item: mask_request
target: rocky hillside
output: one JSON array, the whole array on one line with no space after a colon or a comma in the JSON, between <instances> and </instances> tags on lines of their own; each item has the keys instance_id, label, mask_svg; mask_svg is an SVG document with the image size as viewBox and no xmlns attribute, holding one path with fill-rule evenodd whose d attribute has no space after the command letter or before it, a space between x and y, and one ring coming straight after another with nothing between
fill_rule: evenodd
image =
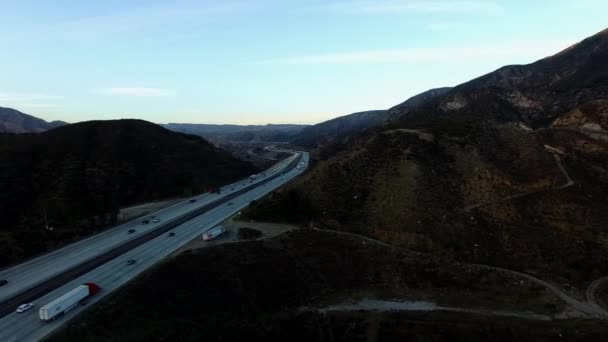
<instances>
[{"instance_id":1,"label":"rocky hillside","mask_svg":"<svg viewBox=\"0 0 608 342\"><path fill-rule=\"evenodd\" d=\"M399 117L394 109L399 108L402 110L407 110L427 103L436 97L446 93L451 88L439 88L430 90L415 96L409 99L403 103L389 110L382 110L361 112L343 116L330 120L305 128L298 134L291 139L292 143L298 146L302 146L311 150L314 159L325 160L350 147L363 137L373 136L373 134L392 121Z\"/></svg>"},{"instance_id":2,"label":"rocky hillside","mask_svg":"<svg viewBox=\"0 0 608 342\"><path fill-rule=\"evenodd\" d=\"M342 140L346 138L350 135L360 133L362 130L383 124L388 114L386 110L375 110L355 113L343 116L333 119L305 128L296 136L292 139L292 143L310 148L321 146L336 141Z\"/></svg>"},{"instance_id":3,"label":"rocky hillside","mask_svg":"<svg viewBox=\"0 0 608 342\"><path fill-rule=\"evenodd\" d=\"M65 122L59 121L48 122L30 115L23 113L11 108L0 107L0 133L37 133L61 126L65 125Z\"/></svg>"},{"instance_id":4,"label":"rocky hillside","mask_svg":"<svg viewBox=\"0 0 608 342\"><path fill-rule=\"evenodd\" d=\"M507 66L476 79L456 87L443 96L437 98L423 106L418 106L413 110L399 106L392 109L392 116L407 120L435 115L475 114L485 119L490 119L500 122L520 122L535 129L548 126L560 116L578 107L594 101L608 98L608 30L605 30L557 54L528 65Z\"/></svg>"},{"instance_id":5,"label":"rocky hillside","mask_svg":"<svg viewBox=\"0 0 608 342\"><path fill-rule=\"evenodd\" d=\"M0 265L5 265L30 255L44 251L59 243L64 242L106 227L114 223L119 207L161 198L185 196L203 192L208 186L224 184L257 171L249 164L236 159L226 152L215 147L200 137L172 132L149 122L134 120L114 121L94 121L68 125L38 134L12 135L0 135L0 206L2 210L2 225L0 229ZM48 225L54 230L44 229Z\"/></svg>"},{"instance_id":6,"label":"rocky hillside","mask_svg":"<svg viewBox=\"0 0 608 342\"><path fill-rule=\"evenodd\" d=\"M249 213L252 217L289 221L298 220L312 225L362 233L403 247L472 262L506 267L540 275L561 284L580 286L608 273L608 171L608 62L608 31L604 31L558 54L529 65L506 67L445 92L427 102L410 107L401 105L390 110L389 115L393 120L370 135L358 136L343 153L322 163L281 193L258 205Z\"/></svg>"}]
</instances>

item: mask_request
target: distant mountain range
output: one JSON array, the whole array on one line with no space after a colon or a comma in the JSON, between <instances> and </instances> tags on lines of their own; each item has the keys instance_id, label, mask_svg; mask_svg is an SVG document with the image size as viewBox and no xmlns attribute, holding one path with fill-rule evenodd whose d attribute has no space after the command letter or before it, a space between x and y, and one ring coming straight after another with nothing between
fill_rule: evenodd
<instances>
[{"instance_id":1,"label":"distant mountain range","mask_svg":"<svg viewBox=\"0 0 608 342\"><path fill-rule=\"evenodd\" d=\"M2 224L0 228L0 266L46 250L56 245L109 226L115 222L119 208L129 205L158 199L187 196L205 192L208 187L225 184L258 171L252 165L235 158L225 151L217 148L200 137L173 132L151 123L139 120L117 120L113 121L91 121L68 125L37 134L0 134L0 207L2 211ZM43 229L47 224L55 228L51 231Z\"/></svg>"},{"instance_id":2,"label":"distant mountain range","mask_svg":"<svg viewBox=\"0 0 608 342\"><path fill-rule=\"evenodd\" d=\"M38 133L68 124L66 122L58 121L49 122L21 112L11 108L0 107L0 133Z\"/></svg>"},{"instance_id":3,"label":"distant mountain range","mask_svg":"<svg viewBox=\"0 0 608 342\"><path fill-rule=\"evenodd\" d=\"M179 132L198 135L212 141L264 142L287 142L297 133L308 126L305 125L277 124L261 125L223 125L201 124L173 123L161 125L168 129Z\"/></svg>"},{"instance_id":4,"label":"distant mountain range","mask_svg":"<svg viewBox=\"0 0 608 342\"><path fill-rule=\"evenodd\" d=\"M250 212L252 218L304 222L311 225L361 233L405 248L464 261L504 267L534 273L557 283L583 287L598 277L608 274L608 162L608 29L552 56L531 64L507 66L454 88L434 90L380 113L384 124L350 137L341 152L317 163L316 167L284 191L261 203Z\"/></svg>"},{"instance_id":5,"label":"distant mountain range","mask_svg":"<svg viewBox=\"0 0 608 342\"><path fill-rule=\"evenodd\" d=\"M292 139L293 144L301 145L307 147L314 147L332 142L344 138L350 134L358 133L362 130L382 124L386 120L388 113L386 110L374 110L355 113L336 118L305 128Z\"/></svg>"}]
</instances>

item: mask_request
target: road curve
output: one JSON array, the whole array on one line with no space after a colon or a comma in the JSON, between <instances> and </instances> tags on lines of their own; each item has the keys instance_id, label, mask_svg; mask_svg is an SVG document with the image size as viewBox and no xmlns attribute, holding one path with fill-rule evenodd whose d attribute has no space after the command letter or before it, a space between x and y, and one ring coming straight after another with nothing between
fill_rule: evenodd
<instances>
[{"instance_id":1,"label":"road curve","mask_svg":"<svg viewBox=\"0 0 608 342\"><path fill-rule=\"evenodd\" d=\"M602 308L590 302L585 302L574 299L553 284L527 274L520 272L499 267L477 264L470 264L478 267L510 274L525 278L535 283L544 287L570 306L586 316L594 318L601 318L608 319L608 312Z\"/></svg>"},{"instance_id":2,"label":"road curve","mask_svg":"<svg viewBox=\"0 0 608 342\"><path fill-rule=\"evenodd\" d=\"M592 305L596 306L597 309L603 310L608 314L607 308L603 307L600 302L598 302L596 295L597 291L602 284L607 281L608 281L608 276L605 276L594 281L587 287L585 295L587 302L591 304Z\"/></svg>"}]
</instances>

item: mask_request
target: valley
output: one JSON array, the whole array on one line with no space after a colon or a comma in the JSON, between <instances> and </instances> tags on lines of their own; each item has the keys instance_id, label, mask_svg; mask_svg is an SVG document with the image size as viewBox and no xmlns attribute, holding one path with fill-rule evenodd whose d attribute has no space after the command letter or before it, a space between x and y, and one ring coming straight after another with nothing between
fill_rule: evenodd
<instances>
[{"instance_id":1,"label":"valley","mask_svg":"<svg viewBox=\"0 0 608 342\"><path fill-rule=\"evenodd\" d=\"M537 2L496 0L252 1L165 1L45 2L25 0L1 5L0 144L0 342L205 341L385 342L502 341L605 341L608 335L608 33L605 17L608 2L593 0Z\"/></svg>"}]
</instances>

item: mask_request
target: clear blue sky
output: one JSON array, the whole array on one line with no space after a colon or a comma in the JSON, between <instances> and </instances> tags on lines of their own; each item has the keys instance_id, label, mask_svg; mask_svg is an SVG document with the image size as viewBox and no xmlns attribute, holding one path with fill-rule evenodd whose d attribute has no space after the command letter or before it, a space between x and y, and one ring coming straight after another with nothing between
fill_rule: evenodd
<instances>
[{"instance_id":1,"label":"clear blue sky","mask_svg":"<svg viewBox=\"0 0 608 342\"><path fill-rule=\"evenodd\" d=\"M411 1L405 0L351 1L333 0L246 0L188 1L120 0L89 1L81 0L0 0L0 106L8 106L49 120L60 119L72 122L94 119L139 118L159 123L174 122L214 123L313 123L357 111L388 108L430 88L458 84L507 64L528 63L556 52L608 26L608 0Z\"/></svg>"}]
</instances>

